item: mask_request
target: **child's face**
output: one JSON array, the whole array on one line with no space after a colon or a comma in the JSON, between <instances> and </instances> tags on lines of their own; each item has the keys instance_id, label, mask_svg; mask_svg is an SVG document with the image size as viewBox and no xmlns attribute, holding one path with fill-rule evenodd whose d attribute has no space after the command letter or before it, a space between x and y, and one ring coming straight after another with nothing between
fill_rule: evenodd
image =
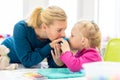
<instances>
[{"instance_id":1,"label":"child's face","mask_svg":"<svg viewBox=\"0 0 120 80\"><path fill-rule=\"evenodd\" d=\"M72 32L71 30L71 35L69 39L69 42L72 49L81 50L82 49L83 41L84 37L83 36L80 32L80 29L79 31L77 27L73 27Z\"/></svg>"}]
</instances>

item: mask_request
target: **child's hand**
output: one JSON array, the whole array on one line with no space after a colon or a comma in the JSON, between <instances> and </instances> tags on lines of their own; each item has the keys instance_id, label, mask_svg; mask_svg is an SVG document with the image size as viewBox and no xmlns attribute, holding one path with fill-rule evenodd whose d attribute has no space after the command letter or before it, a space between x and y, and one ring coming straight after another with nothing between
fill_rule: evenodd
<instances>
[{"instance_id":1,"label":"child's hand","mask_svg":"<svg viewBox=\"0 0 120 80\"><path fill-rule=\"evenodd\" d=\"M63 53L67 51L70 51L70 47L68 41L67 41L63 39L60 41L62 41L61 44L61 49Z\"/></svg>"},{"instance_id":2,"label":"child's hand","mask_svg":"<svg viewBox=\"0 0 120 80\"><path fill-rule=\"evenodd\" d=\"M52 56L55 63L59 66L63 66L63 63L60 59L61 52L59 44L56 44L54 47L54 52L52 49L51 52Z\"/></svg>"}]
</instances>

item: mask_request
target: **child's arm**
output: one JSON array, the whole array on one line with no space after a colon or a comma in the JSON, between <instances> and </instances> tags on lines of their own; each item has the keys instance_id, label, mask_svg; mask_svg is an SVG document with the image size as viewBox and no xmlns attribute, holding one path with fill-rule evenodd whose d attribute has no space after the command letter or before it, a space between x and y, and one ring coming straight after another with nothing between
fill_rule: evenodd
<instances>
[{"instance_id":1,"label":"child's arm","mask_svg":"<svg viewBox=\"0 0 120 80\"><path fill-rule=\"evenodd\" d=\"M62 40L61 47L62 53L65 53L67 51L71 51L70 46L68 42L69 41L67 41L63 39Z\"/></svg>"}]
</instances>

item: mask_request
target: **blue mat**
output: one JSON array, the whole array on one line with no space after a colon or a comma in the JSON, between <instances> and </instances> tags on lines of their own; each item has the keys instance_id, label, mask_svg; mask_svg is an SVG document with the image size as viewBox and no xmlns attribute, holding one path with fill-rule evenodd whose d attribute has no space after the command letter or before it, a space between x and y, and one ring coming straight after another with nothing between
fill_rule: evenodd
<instances>
[{"instance_id":1,"label":"blue mat","mask_svg":"<svg viewBox=\"0 0 120 80\"><path fill-rule=\"evenodd\" d=\"M46 69L42 69L38 70L38 74L40 74L48 78L49 79L55 79L66 78L70 78L81 77L85 75L84 70L82 70L79 72L72 72L67 68L48 68Z\"/></svg>"}]
</instances>

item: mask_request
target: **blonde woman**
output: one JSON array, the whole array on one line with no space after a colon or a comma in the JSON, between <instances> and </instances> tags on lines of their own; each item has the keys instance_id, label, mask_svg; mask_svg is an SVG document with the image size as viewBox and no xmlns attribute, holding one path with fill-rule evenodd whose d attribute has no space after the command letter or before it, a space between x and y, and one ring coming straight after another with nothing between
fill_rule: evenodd
<instances>
[{"instance_id":1,"label":"blonde woman","mask_svg":"<svg viewBox=\"0 0 120 80\"><path fill-rule=\"evenodd\" d=\"M52 51L52 55L57 65L62 66L65 64L65 66L67 66L71 71L76 72L80 71L82 68L82 64L91 62L102 61L102 59L99 53L101 40L101 33L98 26L94 23L89 21L80 21L75 24L75 25L72 29L70 39L69 37L68 43L66 40L62 39L60 40L62 41L60 46L55 45L54 48L54 54ZM76 51L77 51L77 52L73 54L72 49ZM61 47L61 51L60 49ZM62 50L62 54L61 52ZM59 59L60 57L60 61Z\"/></svg>"},{"instance_id":2,"label":"blonde woman","mask_svg":"<svg viewBox=\"0 0 120 80\"><path fill-rule=\"evenodd\" d=\"M49 67L59 67L54 62L51 55L51 50L55 44L57 44L59 42L59 38L64 37L65 37L65 30L67 26L67 18L66 14L63 9L59 8L61 7L54 6L50 6L45 9L44 9L41 7L39 7L35 8L35 9L27 20L22 20L15 24L14 29L13 36L4 40L2 44L9 48L10 49L10 53L8 55L10 58L10 62L13 63L20 63L24 65L24 66L28 68L33 66L41 62L44 58L48 58L48 63Z\"/></svg>"}]
</instances>

